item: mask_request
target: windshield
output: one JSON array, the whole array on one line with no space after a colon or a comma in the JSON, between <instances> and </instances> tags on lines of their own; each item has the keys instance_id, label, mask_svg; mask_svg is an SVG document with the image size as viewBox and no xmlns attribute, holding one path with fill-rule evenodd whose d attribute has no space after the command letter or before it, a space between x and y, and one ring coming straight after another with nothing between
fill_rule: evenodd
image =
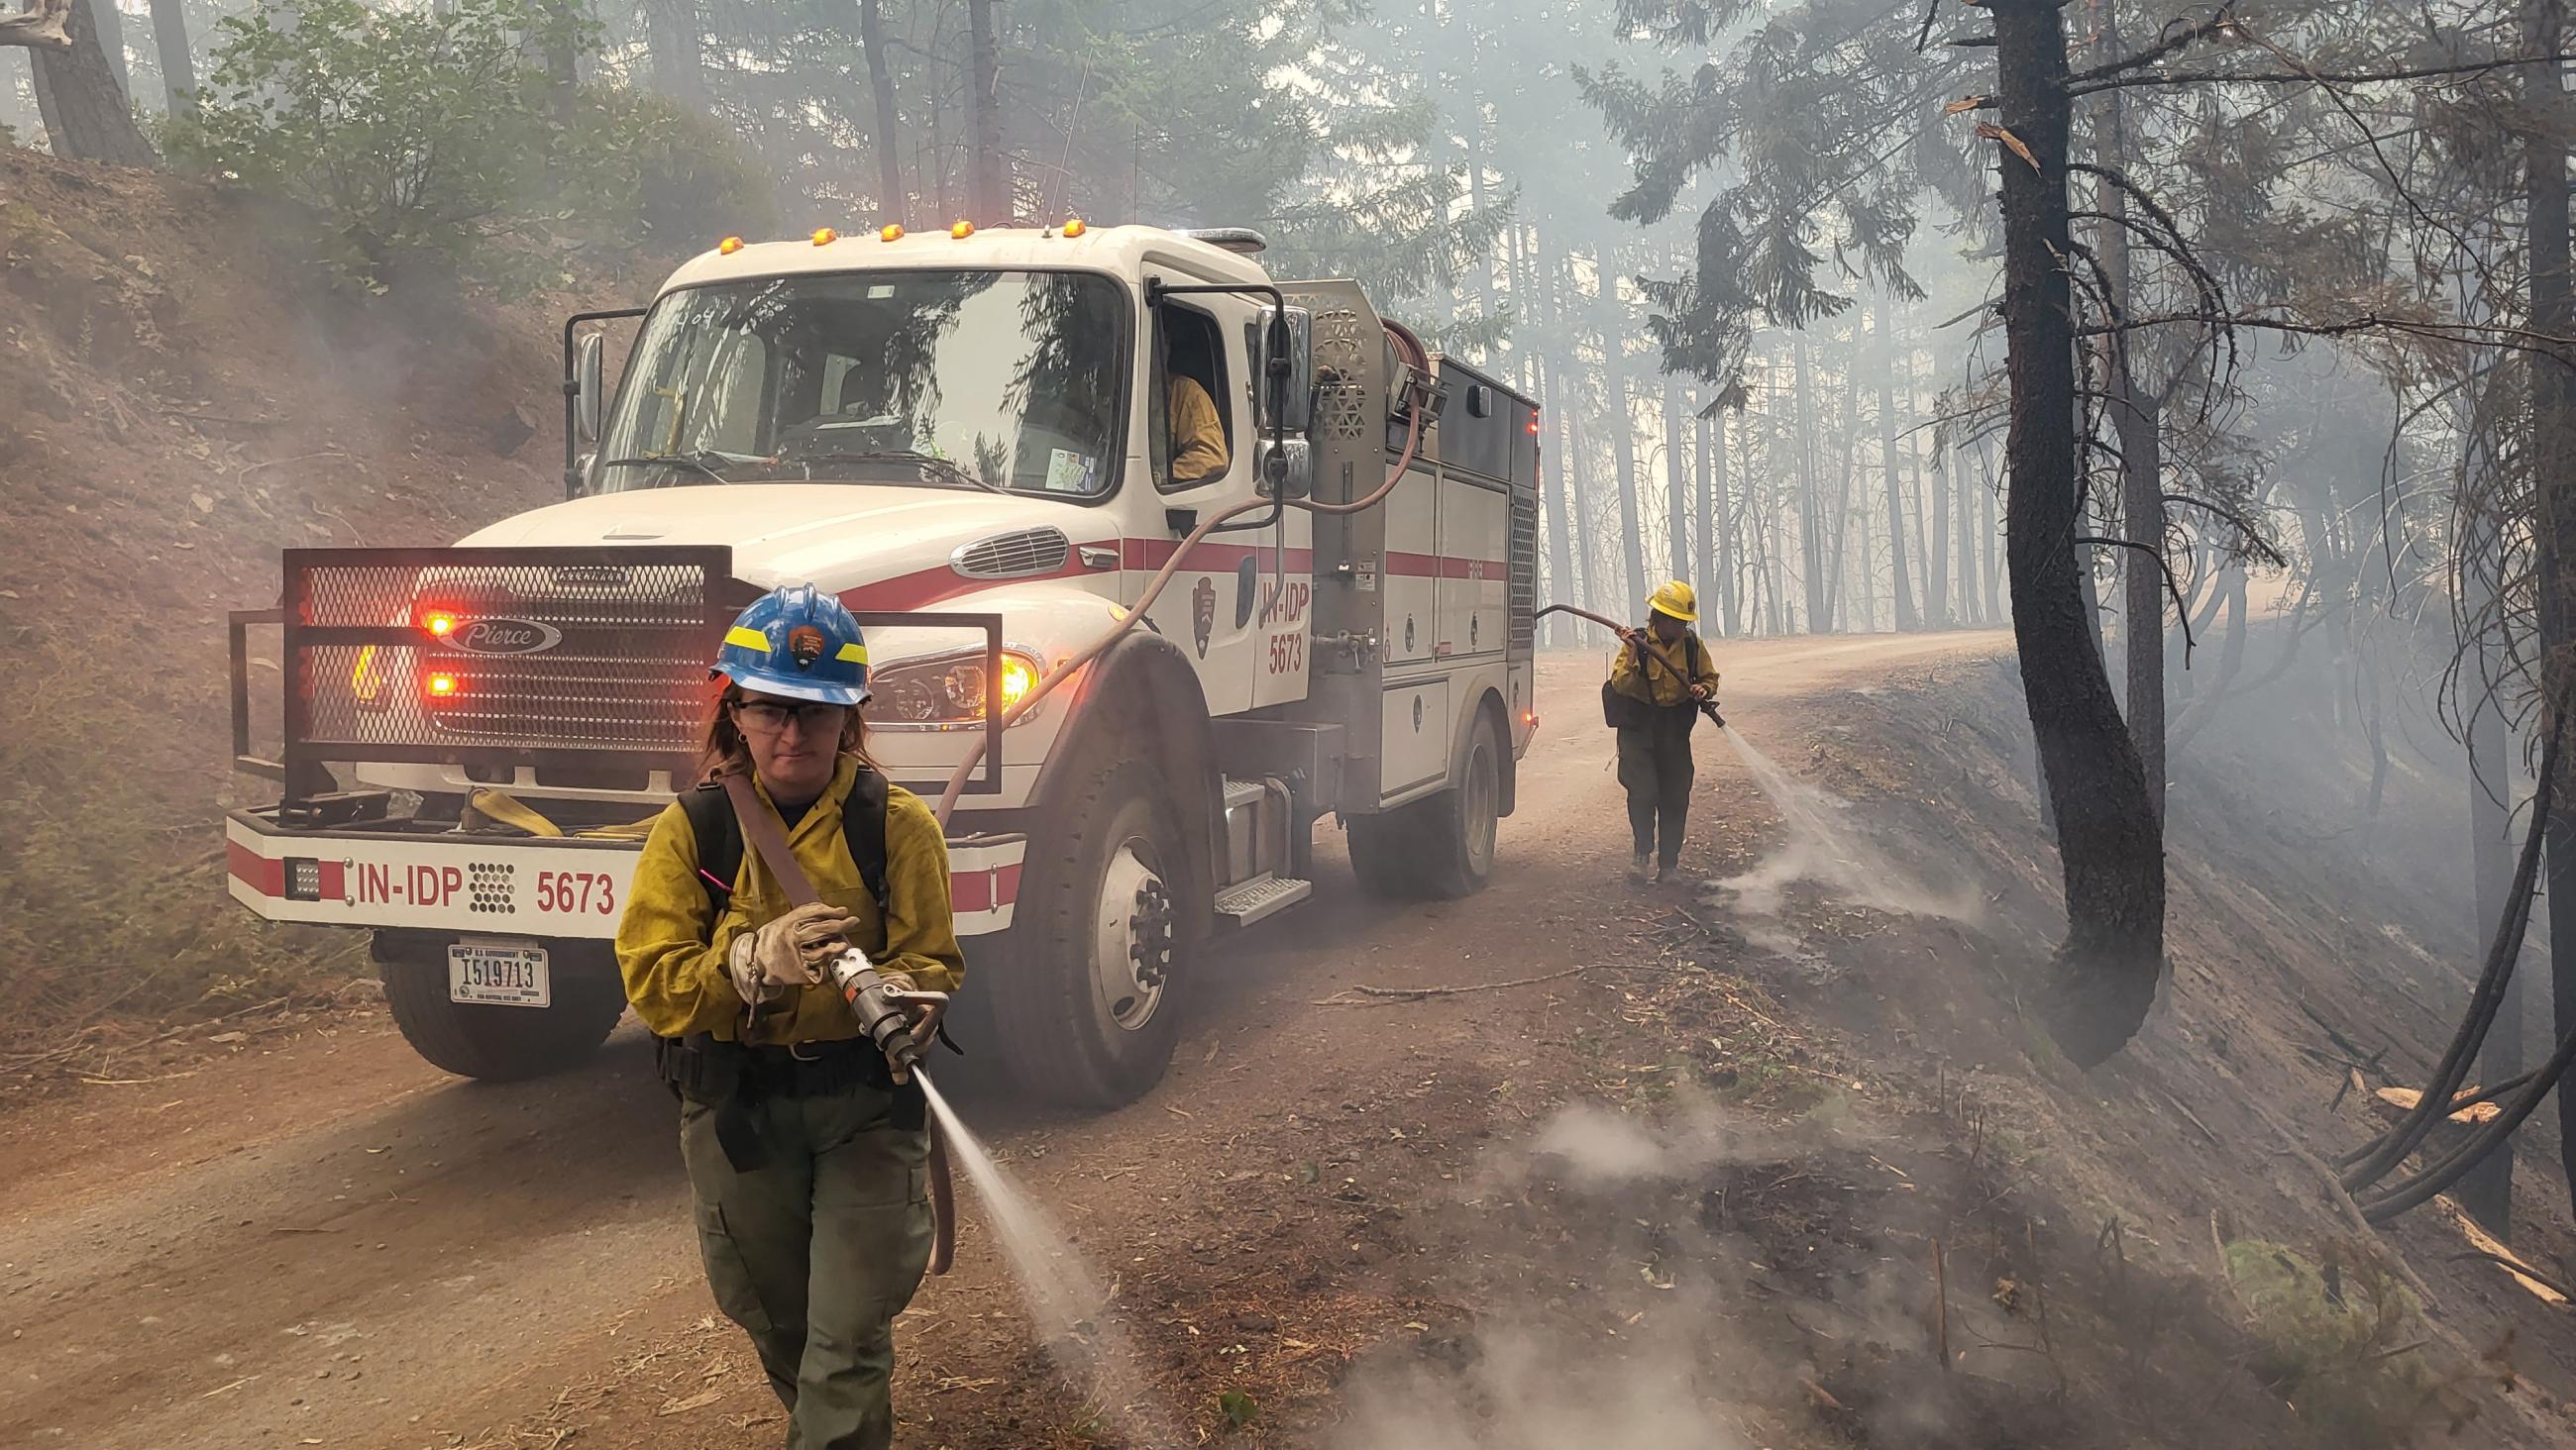
<instances>
[{"instance_id":1,"label":"windshield","mask_svg":"<svg viewBox=\"0 0 2576 1450\"><path fill-rule=\"evenodd\" d=\"M664 298L644 325L613 416L604 430L591 487L600 492L722 482L909 482L1097 497L1114 486L1128 303L1120 284L1097 274L1006 271L896 272L766 278L693 288Z\"/></svg>"}]
</instances>

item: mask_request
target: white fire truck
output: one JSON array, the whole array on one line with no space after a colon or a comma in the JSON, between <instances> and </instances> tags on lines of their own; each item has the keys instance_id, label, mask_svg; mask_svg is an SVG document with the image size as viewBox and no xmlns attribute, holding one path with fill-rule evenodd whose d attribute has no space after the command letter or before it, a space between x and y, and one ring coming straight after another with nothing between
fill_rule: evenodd
<instances>
[{"instance_id":1,"label":"white fire truck","mask_svg":"<svg viewBox=\"0 0 2576 1450\"><path fill-rule=\"evenodd\" d=\"M1338 817L1362 887L1392 896L1464 895L1484 885L1530 733L1539 414L1531 400L1383 322L1353 282L1271 282L1252 233L1067 226L726 244L680 267L648 309L579 315L565 326L567 501L499 522L447 549L287 550L280 607L232 616L235 752L239 768L279 782L276 804L229 813L231 893L266 919L367 927L397 1025L430 1062L478 1078L522 1078L575 1062L608 1034L624 1002L609 946L646 822L691 784L715 638L738 607L775 584L809 581L836 592L862 621L874 661L868 749L889 776L933 799L961 778L949 830L955 916L970 962L963 1032L1035 1095L1099 1105L1129 1100L1162 1074L1193 976L1214 966L1211 943L1309 898L1313 826ZM1215 404L1227 461L1200 477L1176 477L1170 410L1195 387ZM1005 729L1001 711L1122 624L1118 640ZM603 384L603 324L641 317L614 399ZM252 695L251 655L274 631L283 694L275 708ZM1396 478L1382 504L1340 516L1304 507L1363 502ZM1142 592L1169 565L1169 585L1129 624Z\"/></svg>"}]
</instances>

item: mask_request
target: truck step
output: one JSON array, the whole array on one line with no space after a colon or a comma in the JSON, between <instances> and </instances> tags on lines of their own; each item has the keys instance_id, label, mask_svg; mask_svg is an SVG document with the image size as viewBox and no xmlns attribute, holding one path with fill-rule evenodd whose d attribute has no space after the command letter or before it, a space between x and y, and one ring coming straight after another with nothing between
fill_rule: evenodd
<instances>
[{"instance_id":1,"label":"truck step","mask_svg":"<svg viewBox=\"0 0 2576 1450\"><path fill-rule=\"evenodd\" d=\"M1220 921L1239 928L1256 923L1308 898L1313 893L1313 882L1306 880L1265 875L1220 891L1214 901L1214 913Z\"/></svg>"}]
</instances>

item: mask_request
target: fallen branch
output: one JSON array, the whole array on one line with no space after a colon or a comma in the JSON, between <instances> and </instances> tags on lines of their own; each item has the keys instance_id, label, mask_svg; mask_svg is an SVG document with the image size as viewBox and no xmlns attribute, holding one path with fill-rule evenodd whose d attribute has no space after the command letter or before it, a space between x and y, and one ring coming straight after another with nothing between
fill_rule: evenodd
<instances>
[{"instance_id":1,"label":"fallen branch","mask_svg":"<svg viewBox=\"0 0 2576 1450\"><path fill-rule=\"evenodd\" d=\"M2291 1153L2310 1168L2351 1225L2380 1250L2417 1295L2419 1304L2429 1313L2434 1299L2427 1285L2386 1240L2361 1209L2351 1193L2345 1189L2338 1173L2323 1159L2292 1136L2287 1128L2250 1095L2243 1098L2243 1104L2269 1127Z\"/></svg>"},{"instance_id":2,"label":"fallen branch","mask_svg":"<svg viewBox=\"0 0 2576 1450\"><path fill-rule=\"evenodd\" d=\"M1372 1000L1387 1001L1410 1001L1532 986L1570 977L1591 969L1587 964L1543 975L1505 981L1454 986L1411 988L1383 988L1364 985L1345 989L1331 997L1315 1001L1311 1005L1326 1006L1370 1005ZM1352 999L1351 993L1357 993L1363 1000Z\"/></svg>"},{"instance_id":3,"label":"fallen branch","mask_svg":"<svg viewBox=\"0 0 2576 1450\"><path fill-rule=\"evenodd\" d=\"M2528 1263L2508 1256L2480 1249L2471 1249L2449 1256L2449 1262L2482 1261L2504 1268L2513 1275L2539 1285L2571 1302L2576 1302L2576 1289L2572 1289L2538 1270Z\"/></svg>"}]
</instances>

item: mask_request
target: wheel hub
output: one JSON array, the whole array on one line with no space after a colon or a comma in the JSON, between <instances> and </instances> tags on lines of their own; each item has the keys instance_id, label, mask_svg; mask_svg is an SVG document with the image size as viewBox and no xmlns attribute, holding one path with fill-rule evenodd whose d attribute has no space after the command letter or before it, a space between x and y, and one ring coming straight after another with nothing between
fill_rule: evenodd
<instances>
[{"instance_id":1,"label":"wheel hub","mask_svg":"<svg viewBox=\"0 0 2576 1450\"><path fill-rule=\"evenodd\" d=\"M1119 1028L1131 1031L1142 1029L1158 1009L1173 964L1175 909L1169 888L1137 852L1137 843L1130 841L1115 852L1103 876L1093 956L1093 977L1102 1008Z\"/></svg>"}]
</instances>

